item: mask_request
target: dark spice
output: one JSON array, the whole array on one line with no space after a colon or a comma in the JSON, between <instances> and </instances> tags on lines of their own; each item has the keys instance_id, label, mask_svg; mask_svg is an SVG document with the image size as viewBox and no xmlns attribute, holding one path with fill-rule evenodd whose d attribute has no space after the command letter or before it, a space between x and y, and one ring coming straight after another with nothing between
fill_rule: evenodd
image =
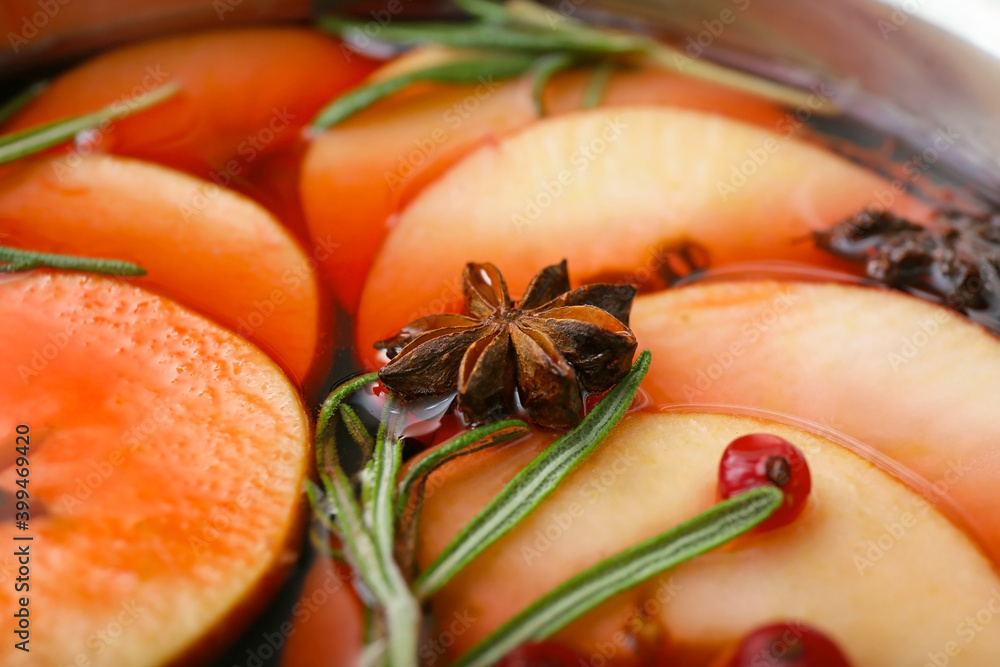
<instances>
[{"instance_id":1,"label":"dark spice","mask_svg":"<svg viewBox=\"0 0 1000 667\"><path fill-rule=\"evenodd\" d=\"M785 487L791 480L791 465L788 459L783 456L771 456L765 462L765 474L767 478L778 487Z\"/></svg>"},{"instance_id":2,"label":"dark spice","mask_svg":"<svg viewBox=\"0 0 1000 667\"><path fill-rule=\"evenodd\" d=\"M519 304L512 301L500 271L493 264L467 264L463 275L464 313L432 315L411 322L394 337L376 343L376 348L385 350L390 360L378 373L384 385L407 400L458 392L458 411L468 424L480 424L511 416L521 408L536 425L548 428L569 428L578 424L583 414L585 392L604 392L628 374L637 343L627 323L636 290L628 285L593 284L570 290L566 261L543 269L533 278Z\"/></svg>"},{"instance_id":3,"label":"dark spice","mask_svg":"<svg viewBox=\"0 0 1000 667\"><path fill-rule=\"evenodd\" d=\"M1000 214L972 215L963 211L941 211L929 226L921 226L888 212L860 212L829 230L813 235L818 246L840 257L863 264L866 276L886 285L943 303L994 329L1000 329Z\"/></svg>"}]
</instances>

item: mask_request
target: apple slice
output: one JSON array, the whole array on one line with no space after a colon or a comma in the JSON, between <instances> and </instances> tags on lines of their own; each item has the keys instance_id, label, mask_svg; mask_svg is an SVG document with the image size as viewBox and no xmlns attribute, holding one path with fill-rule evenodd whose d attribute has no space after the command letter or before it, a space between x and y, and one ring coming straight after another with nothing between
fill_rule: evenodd
<instances>
[{"instance_id":1,"label":"apple slice","mask_svg":"<svg viewBox=\"0 0 1000 667\"><path fill-rule=\"evenodd\" d=\"M813 146L749 125L706 113L666 108L607 108L546 119L494 145L483 146L426 189L403 212L372 267L359 309L357 339L359 351L373 364L372 345L422 314L455 308L460 297L457 281L465 261L492 261L502 270L513 294L521 293L538 268L566 258L575 284L622 276L641 285L651 280L666 261L662 249L689 240L707 247L713 266L735 261L767 258L831 264L831 257L813 248L805 236L871 204L881 181L871 174Z\"/></svg>"},{"instance_id":2,"label":"apple slice","mask_svg":"<svg viewBox=\"0 0 1000 667\"><path fill-rule=\"evenodd\" d=\"M353 573L348 565L318 553L310 566L297 601L292 609L292 615L281 657L281 667L355 667L360 663L363 646L364 624L364 607L352 586Z\"/></svg>"},{"instance_id":3,"label":"apple slice","mask_svg":"<svg viewBox=\"0 0 1000 667\"><path fill-rule=\"evenodd\" d=\"M0 364L6 371L0 384L0 432L4 443L0 488L4 488L4 530L7 535L30 536L30 592L16 592L12 579L0 589L0 602L9 615L18 610L20 596L29 598L30 654L16 649L12 638L0 647L0 663L7 665L126 665L201 664L233 638L278 587L298 548L301 486L309 468L310 426L296 389L267 355L234 334L168 300L118 280L85 275L35 272L3 277L0 288ZM24 478L31 512L27 530L14 530L13 493ZM28 465L17 460L15 434L28 430Z\"/></svg>"},{"instance_id":4,"label":"apple slice","mask_svg":"<svg viewBox=\"0 0 1000 667\"><path fill-rule=\"evenodd\" d=\"M338 298L350 312L356 311L366 274L396 214L412 197L462 157L481 145L495 143L499 138L538 120L531 100L530 81L521 79L507 82L490 81L468 86L429 85L409 90L366 111L317 137L307 154L302 173L301 192L310 230L314 236L331 235L340 246L325 264ZM652 68L614 74L610 79L602 105L607 106L652 104L702 109L773 127L785 118L785 113L774 104L735 91ZM578 110L591 71L582 71L556 76L546 89L545 104L549 114L563 114ZM371 77L376 80L455 59L455 52L439 49L421 49L383 67Z\"/></svg>"},{"instance_id":5,"label":"apple slice","mask_svg":"<svg viewBox=\"0 0 1000 667\"><path fill-rule=\"evenodd\" d=\"M471 619L462 633L450 633L451 655L457 657L556 584L615 553L666 530L708 508L714 502L719 462L726 444L748 433L770 433L786 438L802 450L810 467L813 490L803 514L786 527L745 537L609 600L553 637L586 657L631 664L652 652L671 665L704 665L712 655L754 628L781 618L807 624L831 636L856 665L923 665L929 655L948 652L951 665L985 665L1000 652L1000 625L975 617L1000 611L1000 579L975 543L910 488L839 443L795 427L760 418L727 414L634 414L626 418L538 509L481 555L436 595L433 602L439 627L447 630L455 618ZM420 526L419 562L426 565L522 466L548 443L547 437L477 454L475 459L449 464L431 478ZM668 368L661 353L658 368Z\"/></svg>"},{"instance_id":6,"label":"apple slice","mask_svg":"<svg viewBox=\"0 0 1000 667\"><path fill-rule=\"evenodd\" d=\"M854 437L922 476L942 500L954 503L963 512L992 557L1000 563L1000 518L995 510L1000 497L1000 427L994 406L1000 393L1000 340L951 311L897 292L834 284L750 281L697 285L638 298L630 320L641 346L650 348L659 363L643 382L655 405L678 403L726 403L769 409L806 419Z\"/></svg>"},{"instance_id":7,"label":"apple slice","mask_svg":"<svg viewBox=\"0 0 1000 667\"><path fill-rule=\"evenodd\" d=\"M155 107L123 119L87 137L87 149L138 157L176 167L223 184L244 171L259 155L293 144L316 112L330 100L368 75L376 64L343 48L338 41L312 30L287 27L269 27L214 31L152 40L112 50L82 64L55 79L47 89L3 127L4 133L96 110L114 102L126 103L137 95L174 80L184 86L178 95ZM69 166L76 161L66 157Z\"/></svg>"},{"instance_id":8,"label":"apple slice","mask_svg":"<svg viewBox=\"0 0 1000 667\"><path fill-rule=\"evenodd\" d=\"M202 313L255 342L276 359L299 384L312 385L332 347L330 309L321 309L315 266L275 218L247 198L190 176L137 160L110 156L89 156L68 172L58 171L58 158L27 162L0 179L0 226L4 234L0 243L40 251L122 259L142 265L149 273L137 282Z\"/></svg>"}]
</instances>

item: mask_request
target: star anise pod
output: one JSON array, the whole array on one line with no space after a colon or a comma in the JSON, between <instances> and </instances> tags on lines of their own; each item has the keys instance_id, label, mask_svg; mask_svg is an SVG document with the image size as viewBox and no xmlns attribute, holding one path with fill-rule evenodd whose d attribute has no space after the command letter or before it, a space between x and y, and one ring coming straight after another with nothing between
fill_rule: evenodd
<instances>
[{"instance_id":1,"label":"star anise pod","mask_svg":"<svg viewBox=\"0 0 1000 667\"><path fill-rule=\"evenodd\" d=\"M931 297L994 329L1000 328L1000 215L974 215L957 211L941 211L928 226L918 225L888 212L862 211L825 232L814 234L818 246L842 258L863 263L867 277L884 284L924 297Z\"/></svg>"},{"instance_id":2,"label":"star anise pod","mask_svg":"<svg viewBox=\"0 0 1000 667\"><path fill-rule=\"evenodd\" d=\"M463 273L464 314L440 314L419 318L402 329L395 337L375 343L376 348L385 350L390 360L378 373L383 385L406 399L446 395L458 391L458 411L468 424L481 424L515 414L520 407L536 425L548 428L569 428L579 423L583 414L585 394L604 392L628 373L637 344L627 322L636 290L630 285L594 284L570 290L566 261L544 268L533 278L519 303L512 302L500 271L492 264L469 263Z\"/></svg>"}]
</instances>

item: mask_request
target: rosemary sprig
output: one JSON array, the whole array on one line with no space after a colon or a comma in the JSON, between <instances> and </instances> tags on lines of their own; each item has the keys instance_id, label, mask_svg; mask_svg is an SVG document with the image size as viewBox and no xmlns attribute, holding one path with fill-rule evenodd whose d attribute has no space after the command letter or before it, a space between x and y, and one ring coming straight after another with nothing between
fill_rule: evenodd
<instances>
[{"instance_id":1,"label":"rosemary sprig","mask_svg":"<svg viewBox=\"0 0 1000 667\"><path fill-rule=\"evenodd\" d=\"M453 0L453 4L470 16L476 17L486 21L501 23L507 20L508 14L503 5L491 0Z\"/></svg>"},{"instance_id":2,"label":"rosemary sprig","mask_svg":"<svg viewBox=\"0 0 1000 667\"><path fill-rule=\"evenodd\" d=\"M394 492L401 458L402 447L397 436L405 420L405 411L396 409L395 401L391 393L387 398L385 406L386 418L382 419L372 459L373 469L371 497L370 528L373 534L380 568L391 593L390 597L383 601L386 620L387 644L387 662L390 667L411 667L416 664L416 649L418 641L421 617L421 610L395 558L394 542L395 538Z\"/></svg>"},{"instance_id":3,"label":"rosemary sprig","mask_svg":"<svg viewBox=\"0 0 1000 667\"><path fill-rule=\"evenodd\" d=\"M573 56L567 53L554 53L542 57L537 61L533 70L532 97L536 113L540 117L544 117L546 113L544 106L543 96L545 87L553 76L575 65L577 61Z\"/></svg>"},{"instance_id":4,"label":"rosemary sprig","mask_svg":"<svg viewBox=\"0 0 1000 667\"><path fill-rule=\"evenodd\" d=\"M451 460L469 454L506 442L525 435L530 431L524 421L514 419L502 421L475 429L453 439L431 451L412 466L398 486L397 514L402 516L412 492L416 487L419 496L420 485L429 474Z\"/></svg>"},{"instance_id":5,"label":"rosemary sprig","mask_svg":"<svg viewBox=\"0 0 1000 667\"><path fill-rule=\"evenodd\" d=\"M595 69L588 83L581 101L581 107L584 109L589 109L597 107L601 102L603 98L614 69L612 65L608 63L601 63Z\"/></svg>"},{"instance_id":6,"label":"rosemary sprig","mask_svg":"<svg viewBox=\"0 0 1000 667\"><path fill-rule=\"evenodd\" d=\"M413 667L416 663L422 602L479 553L532 511L625 414L649 366L652 357L648 350L640 354L628 375L587 415L578 427L559 438L518 474L484 510L480 512L413 585L406 583L405 570L394 557L398 539L407 537L406 526L397 534L397 523L419 520L419 491L431 472L452 459L526 434L528 425L514 419L481 427L453 439L426 454L399 480L401 445L399 439L406 412L392 393L388 394L370 460L362 468L360 498L338 461L335 438L338 418L357 422L345 425L355 440L371 438L353 411L341 409L347 396L377 379L377 373L363 375L341 385L324 401L317 422L317 455L323 492L310 482L305 490L322 526L338 537L344 549L333 554L348 561L370 594L364 652L366 663L374 666ZM726 501L675 528L632 547L572 577L536 601L459 660L460 667L487 667L524 641L546 638L598 604L646 579L719 546L755 527L782 503L782 492L774 487L762 487ZM416 489L418 504L407 504Z\"/></svg>"},{"instance_id":7,"label":"rosemary sprig","mask_svg":"<svg viewBox=\"0 0 1000 667\"><path fill-rule=\"evenodd\" d=\"M650 365L651 355L646 349L639 356L628 375L612 389L578 426L558 439L515 476L488 505L472 519L421 574L413 586L418 599L425 599L437 591L474 558L513 527L547 497L564 477L592 450L623 417Z\"/></svg>"},{"instance_id":8,"label":"rosemary sprig","mask_svg":"<svg viewBox=\"0 0 1000 667\"><path fill-rule=\"evenodd\" d=\"M362 461L367 461L373 455L374 449L374 440L371 435L365 428L359 417L352 407L346 404L340 404L339 409L340 417L352 438L358 445L360 449Z\"/></svg>"},{"instance_id":9,"label":"rosemary sprig","mask_svg":"<svg viewBox=\"0 0 1000 667\"><path fill-rule=\"evenodd\" d=\"M369 373L354 378L341 384L334 390L330 394L321 406L317 419L316 432L316 439L318 443L325 443L330 439L332 434L331 430L334 426L334 418L338 413L338 409L346 398L367 385L372 384L378 381L378 373ZM320 457L323 452L324 447L317 447L316 456ZM321 457L317 462L321 470L323 465Z\"/></svg>"},{"instance_id":10,"label":"rosemary sprig","mask_svg":"<svg viewBox=\"0 0 1000 667\"><path fill-rule=\"evenodd\" d=\"M468 83L486 78L501 79L518 76L530 70L535 71L534 99L540 112L541 91L549 77L567 67L582 65L631 66L642 64L661 68L765 97L796 108L809 102L807 93L701 59L688 57L685 53L648 37L588 25L562 16L529 0L511 0L504 5L486 0L453 0L456 6L475 19L467 22L394 22L380 27L377 39L406 46L432 44L476 51L479 55L450 63L413 71L395 78L363 85L334 101L315 118L311 125L314 130L321 130L332 126L373 103L415 82ZM326 15L316 21L320 28L348 39L364 37L365 22ZM584 98L586 106L596 105L609 71L599 72ZM813 99L811 109L820 113L834 111L833 104L825 103L817 110Z\"/></svg>"},{"instance_id":11,"label":"rosemary sprig","mask_svg":"<svg viewBox=\"0 0 1000 667\"><path fill-rule=\"evenodd\" d=\"M527 641L545 639L599 604L641 582L721 545L749 531L773 513L782 502L783 494L774 486L762 486L721 503L685 523L623 551L574 576L533 603L454 663L455 667L489 667L511 650Z\"/></svg>"},{"instance_id":12,"label":"rosemary sprig","mask_svg":"<svg viewBox=\"0 0 1000 667\"><path fill-rule=\"evenodd\" d=\"M40 268L47 268L94 273L108 275L134 277L146 275L145 269L133 263L116 260L36 252L0 245L0 273L6 273L24 271Z\"/></svg>"},{"instance_id":13,"label":"rosemary sprig","mask_svg":"<svg viewBox=\"0 0 1000 667\"><path fill-rule=\"evenodd\" d=\"M475 429L452 439L430 451L413 465L398 485L396 505L396 511L400 526L397 554L404 570L409 575L415 567L416 539L425 492L426 482L430 474L448 462L463 456L522 437L529 432L527 424L519 420L506 420Z\"/></svg>"},{"instance_id":14,"label":"rosemary sprig","mask_svg":"<svg viewBox=\"0 0 1000 667\"><path fill-rule=\"evenodd\" d=\"M386 661L389 667L411 667L416 664L421 610L394 558L394 492L401 451L398 439L398 428L406 414L396 408L391 395L387 400L371 460L366 466L361 502L355 497L354 490L341 466L336 450L335 418L341 414L339 407L351 393L377 378L377 374L369 374L343 384L328 397L321 409L317 424L317 457L329 512L312 484L307 485L307 493L318 514L327 513L327 521L333 515L331 528L340 535L345 556L377 601L384 618L384 644Z\"/></svg>"},{"instance_id":15,"label":"rosemary sprig","mask_svg":"<svg viewBox=\"0 0 1000 667\"><path fill-rule=\"evenodd\" d=\"M810 99L808 93L715 63L702 58L692 58L685 53L656 40L639 37L643 42L642 53L646 64L759 96L793 107L808 105L810 109L819 114L836 112L836 107L830 101ZM582 40L604 34L609 31L584 24L574 19L565 17L551 9L530 0L509 0L505 7L511 21L559 32L572 32Z\"/></svg>"},{"instance_id":16,"label":"rosemary sprig","mask_svg":"<svg viewBox=\"0 0 1000 667\"><path fill-rule=\"evenodd\" d=\"M148 108L161 102L178 93L181 86L175 82L170 82L133 99L128 103L116 102L98 111L45 124L2 136L0 136L0 165L37 153L74 137L79 132L96 128L104 123L120 119L132 113Z\"/></svg>"},{"instance_id":17,"label":"rosemary sprig","mask_svg":"<svg viewBox=\"0 0 1000 667\"><path fill-rule=\"evenodd\" d=\"M391 23L381 27L378 39L405 45L435 44L458 48L479 49L540 54L564 52L573 54L594 56L624 54L639 54L648 48L648 40L630 35L602 31L554 30L547 27L527 24L484 22L467 23L447 22ZM317 22L320 28L350 39L353 34L363 34L365 22L335 17L323 17Z\"/></svg>"},{"instance_id":18,"label":"rosemary sprig","mask_svg":"<svg viewBox=\"0 0 1000 667\"><path fill-rule=\"evenodd\" d=\"M534 66L536 58L522 55L499 54L494 56L476 58L440 65L406 73L396 77L360 86L336 99L321 110L311 123L312 130L322 130L337 124L376 102L414 83L421 82L456 83L475 83L497 79L506 79L526 72Z\"/></svg>"}]
</instances>

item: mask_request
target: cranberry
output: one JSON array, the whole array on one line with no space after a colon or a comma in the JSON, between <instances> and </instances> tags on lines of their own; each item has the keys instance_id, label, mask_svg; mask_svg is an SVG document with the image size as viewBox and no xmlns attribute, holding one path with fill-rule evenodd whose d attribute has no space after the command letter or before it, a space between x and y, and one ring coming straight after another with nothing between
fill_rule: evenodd
<instances>
[{"instance_id":1,"label":"cranberry","mask_svg":"<svg viewBox=\"0 0 1000 667\"><path fill-rule=\"evenodd\" d=\"M829 637L815 629L796 623L778 623L760 628L747 635L739 645L727 667L850 667L848 660L839 648Z\"/></svg>"},{"instance_id":2,"label":"cranberry","mask_svg":"<svg viewBox=\"0 0 1000 667\"><path fill-rule=\"evenodd\" d=\"M575 652L555 642L544 641L524 644L508 653L496 663L495 667L576 667L585 661Z\"/></svg>"},{"instance_id":3,"label":"cranberry","mask_svg":"<svg viewBox=\"0 0 1000 667\"><path fill-rule=\"evenodd\" d=\"M780 488L784 495L784 502L768 519L758 526L758 530L767 530L788 524L800 514L804 507L811 489L811 478L809 468L801 451L783 438L768 434L754 434L738 438L729 444L720 461L718 484L719 496L724 500L761 485L770 484Z\"/></svg>"}]
</instances>

